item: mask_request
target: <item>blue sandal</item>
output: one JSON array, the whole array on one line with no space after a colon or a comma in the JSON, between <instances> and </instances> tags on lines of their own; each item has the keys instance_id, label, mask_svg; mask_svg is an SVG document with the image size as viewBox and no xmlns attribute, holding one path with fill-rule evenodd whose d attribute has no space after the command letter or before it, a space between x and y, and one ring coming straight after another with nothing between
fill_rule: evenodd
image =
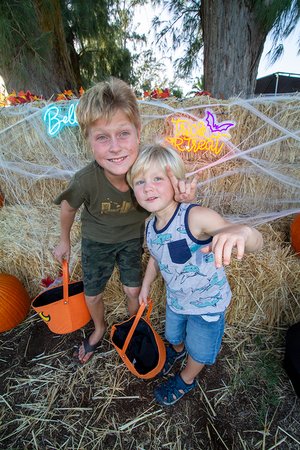
<instances>
[{"instance_id":1,"label":"blue sandal","mask_svg":"<svg viewBox=\"0 0 300 450\"><path fill-rule=\"evenodd\" d=\"M165 382L158 386L154 391L154 395L158 403L168 406L175 404L179 400L187 393L196 387L196 380L191 384L186 384L178 373L174 377L170 378Z\"/></svg>"},{"instance_id":2,"label":"blue sandal","mask_svg":"<svg viewBox=\"0 0 300 450\"><path fill-rule=\"evenodd\" d=\"M168 374L172 368L176 361L177 361L184 358L186 354L186 350L184 349L180 352L176 351L173 346L169 345L166 349L166 361L163 368L159 374L159 376L163 376Z\"/></svg>"}]
</instances>

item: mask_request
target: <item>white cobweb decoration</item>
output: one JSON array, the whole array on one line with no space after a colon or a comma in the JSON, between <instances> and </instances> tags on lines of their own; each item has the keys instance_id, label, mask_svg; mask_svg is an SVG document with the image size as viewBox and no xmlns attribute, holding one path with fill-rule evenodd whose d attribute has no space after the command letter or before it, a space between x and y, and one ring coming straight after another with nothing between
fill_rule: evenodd
<instances>
[{"instance_id":1,"label":"white cobweb decoration","mask_svg":"<svg viewBox=\"0 0 300 450\"><path fill-rule=\"evenodd\" d=\"M220 102L206 97L180 101L140 101L140 107L143 125L142 137L144 142L148 142L163 133L165 119L175 113L188 113L200 118L208 108L223 120L235 120L236 126L231 132L232 140L226 142L228 153L219 159L205 159L205 154L195 153L187 168L190 173L200 172L200 179L198 187L198 200L203 204L219 211L232 220L245 222L257 225L300 212L300 97L296 95L287 96L259 97L247 100L235 99ZM0 109L0 143L1 147L0 160L0 189L5 199L5 205L54 206L52 200L59 194L73 174L89 162L92 156L80 137L78 127L66 127L55 137L48 136L43 117L47 104L28 104Z\"/></svg>"},{"instance_id":2,"label":"white cobweb decoration","mask_svg":"<svg viewBox=\"0 0 300 450\"><path fill-rule=\"evenodd\" d=\"M207 158L207 152L198 152L189 161L190 174L200 173L200 180L198 186L198 198L200 203L217 210L225 215L234 222L246 222L255 226L298 213L300 209L300 97L296 95L276 96L259 97L247 100L239 99L219 103L212 100L205 103L195 103L191 106L178 108L168 107L168 114L193 112L193 117L203 117L206 109L213 111L220 117L220 122L224 120L228 121L232 120L236 122L236 126L231 133L233 139L226 142L227 152L219 158ZM157 114L143 116L146 123L164 117ZM166 111L166 105L161 101L158 106Z\"/></svg>"}]
</instances>

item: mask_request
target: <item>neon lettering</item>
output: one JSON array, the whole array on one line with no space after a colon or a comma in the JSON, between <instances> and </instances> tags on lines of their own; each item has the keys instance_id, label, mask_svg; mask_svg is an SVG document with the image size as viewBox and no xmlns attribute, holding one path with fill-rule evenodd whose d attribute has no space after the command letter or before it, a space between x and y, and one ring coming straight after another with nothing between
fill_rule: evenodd
<instances>
[{"instance_id":1,"label":"neon lettering","mask_svg":"<svg viewBox=\"0 0 300 450\"><path fill-rule=\"evenodd\" d=\"M229 140L231 137L227 130L231 127L235 126L235 122L224 122L218 123L214 113L206 109L206 114L204 120L195 121L192 117L188 119L184 113L181 117L178 113L175 117L171 117L172 131L169 136L166 136L165 140L173 146L177 151L191 153L204 152L208 151L214 153L215 155L219 155L224 147L224 141Z\"/></svg>"},{"instance_id":2,"label":"neon lettering","mask_svg":"<svg viewBox=\"0 0 300 450\"><path fill-rule=\"evenodd\" d=\"M63 105L52 104L47 107L43 116L43 119L47 129L47 133L52 137L57 136L65 126L72 126L70 127L79 126L76 117L76 108L78 101L74 101Z\"/></svg>"}]
</instances>

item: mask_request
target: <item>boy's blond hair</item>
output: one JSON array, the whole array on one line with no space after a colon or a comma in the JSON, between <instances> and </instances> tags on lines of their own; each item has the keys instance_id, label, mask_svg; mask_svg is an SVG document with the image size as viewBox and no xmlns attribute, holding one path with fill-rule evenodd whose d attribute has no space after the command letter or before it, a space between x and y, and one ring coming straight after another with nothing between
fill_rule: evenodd
<instances>
[{"instance_id":1,"label":"boy's blond hair","mask_svg":"<svg viewBox=\"0 0 300 450\"><path fill-rule=\"evenodd\" d=\"M85 92L79 101L76 110L76 117L84 137L87 138L90 126L98 119L104 119L109 122L114 114L119 111L124 112L130 122L134 124L137 130L140 130L141 126L140 115L136 96L128 84L121 80L113 77L111 77L106 81L100 82Z\"/></svg>"},{"instance_id":2,"label":"boy's blond hair","mask_svg":"<svg viewBox=\"0 0 300 450\"><path fill-rule=\"evenodd\" d=\"M134 179L142 173L147 171L156 164L166 172L166 166L169 166L177 179L185 179L185 167L183 161L179 155L176 151L168 147L163 146L158 144L148 145L142 148L135 162L132 166L127 173L127 181L130 186L133 187Z\"/></svg>"}]
</instances>

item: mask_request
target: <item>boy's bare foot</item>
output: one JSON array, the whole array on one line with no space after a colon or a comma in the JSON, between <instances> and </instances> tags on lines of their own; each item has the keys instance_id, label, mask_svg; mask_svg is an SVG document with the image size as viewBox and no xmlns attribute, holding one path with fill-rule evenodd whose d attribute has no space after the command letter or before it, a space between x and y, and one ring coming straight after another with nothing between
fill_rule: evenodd
<instances>
[{"instance_id":1,"label":"boy's bare foot","mask_svg":"<svg viewBox=\"0 0 300 450\"><path fill-rule=\"evenodd\" d=\"M94 354L96 350L99 346L106 331L106 327L105 327L103 332L101 333L95 331L89 336L83 340L79 348L78 352L75 352L74 356L77 357L81 364L84 364L88 362Z\"/></svg>"}]
</instances>

